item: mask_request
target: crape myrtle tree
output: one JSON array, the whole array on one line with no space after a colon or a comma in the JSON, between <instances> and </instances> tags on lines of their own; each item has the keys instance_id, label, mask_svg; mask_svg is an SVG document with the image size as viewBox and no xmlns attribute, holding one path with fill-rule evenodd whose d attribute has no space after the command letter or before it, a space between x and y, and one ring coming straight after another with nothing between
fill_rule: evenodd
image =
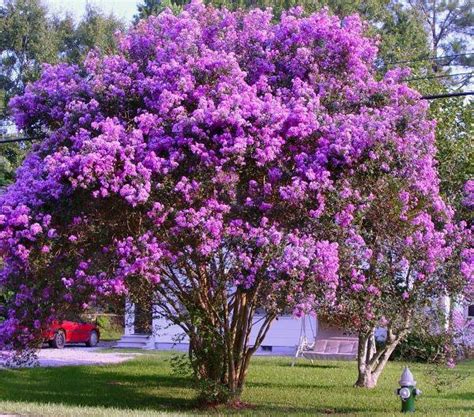
<instances>
[{"instance_id":1,"label":"crape myrtle tree","mask_svg":"<svg viewBox=\"0 0 474 417\"><path fill-rule=\"evenodd\" d=\"M343 182L343 187L339 193L342 205L334 216L335 222L334 235L338 236L339 248L339 283L336 295L336 301L323 315L332 320L340 327L358 335L358 376L355 386L374 388L386 364L396 347L409 333L427 310L437 310L442 297L449 296L455 301L469 292L469 283L474 282L472 271L468 269L473 257L467 248L471 237L465 223L455 224L453 220L454 213L439 197L439 188L432 156L434 136L428 133L431 129L430 122L424 121L416 129L426 129L427 136L412 136L413 132L398 133L406 138L407 142L402 141L379 160L377 155L365 162L366 169L359 169ZM400 146L408 146L415 153L412 167L401 160ZM427 331L440 331L444 324L442 320L435 322L422 322L421 327ZM376 344L375 330L381 327L386 330L386 340ZM425 112L420 107L412 109L411 118L418 111ZM399 129L412 129L407 126L399 125ZM418 181L406 180L410 177Z\"/></svg>"},{"instance_id":2,"label":"crape myrtle tree","mask_svg":"<svg viewBox=\"0 0 474 417\"><path fill-rule=\"evenodd\" d=\"M88 55L84 70L69 65L45 66L41 80L28 86L24 95L13 100L12 111L19 127L45 137L33 149L18 172L16 181L2 198L0 220L0 252L5 262L0 279L3 290L16 294L4 305L6 319L0 326L1 344L22 353L37 349L42 329L53 319L63 317L65 310L81 310L104 300L149 295L162 316L181 327L189 338L192 369L212 402L239 401L251 357L262 342L274 318L283 311L329 310L338 303L338 288L342 284L352 263L360 268L380 260L378 252L360 254L362 234L350 221L352 211L373 210L374 215L363 226L396 212L392 205L414 206L418 214L400 220L399 230L409 229L411 234L447 233L442 225L449 224L450 213L439 197L433 157L433 123L426 119L426 105L399 79L407 74L394 70L381 80L375 79L374 63L377 51L374 40L364 37L364 26L356 15L342 20L323 11L305 17L300 9L293 9L274 22L270 11L229 12L192 2L178 17L166 11L139 23L119 40L118 54L108 56ZM420 274L429 272L422 268L422 258L431 256L431 240L418 244ZM389 239L385 234L385 262L390 251L403 250ZM448 243L435 238L435 256L445 254ZM263 308L263 318L255 324L255 309ZM257 338L253 344L248 341L253 327ZM408 203L401 191L410 192ZM372 194L365 188L374 183Z\"/></svg>"}]
</instances>

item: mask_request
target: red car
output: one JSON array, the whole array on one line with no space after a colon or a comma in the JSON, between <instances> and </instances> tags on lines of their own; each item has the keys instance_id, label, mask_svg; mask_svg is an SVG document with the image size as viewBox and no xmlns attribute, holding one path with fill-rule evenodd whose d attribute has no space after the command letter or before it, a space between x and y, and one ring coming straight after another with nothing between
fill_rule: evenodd
<instances>
[{"instance_id":1,"label":"red car","mask_svg":"<svg viewBox=\"0 0 474 417\"><path fill-rule=\"evenodd\" d=\"M83 322L69 321L66 320L61 322L54 321L49 328L44 334L44 340L52 347L60 349L64 348L66 343L84 343L89 347L93 347L97 345L100 337L100 333L97 325L95 324Z\"/></svg>"}]
</instances>

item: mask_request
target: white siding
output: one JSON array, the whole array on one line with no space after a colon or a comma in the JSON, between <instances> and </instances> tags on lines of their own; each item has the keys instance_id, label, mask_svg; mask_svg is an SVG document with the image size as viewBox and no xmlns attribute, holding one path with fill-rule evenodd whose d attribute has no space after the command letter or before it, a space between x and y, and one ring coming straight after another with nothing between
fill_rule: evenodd
<instances>
[{"instance_id":1,"label":"white siding","mask_svg":"<svg viewBox=\"0 0 474 417\"><path fill-rule=\"evenodd\" d=\"M266 346L271 347L271 352L286 352L291 354L299 342L301 327L301 320L288 316L282 316L275 320L272 324L261 346ZM159 349L173 348L184 349L189 342L186 336L183 337L183 331L179 326L171 324L166 319L158 319L154 321L154 336L156 347ZM250 344L254 343L262 322L261 316L256 316L254 320L257 323L251 334ZM306 318L307 335L310 340L313 336L309 326L309 319L314 329L316 329L316 318Z\"/></svg>"}]
</instances>

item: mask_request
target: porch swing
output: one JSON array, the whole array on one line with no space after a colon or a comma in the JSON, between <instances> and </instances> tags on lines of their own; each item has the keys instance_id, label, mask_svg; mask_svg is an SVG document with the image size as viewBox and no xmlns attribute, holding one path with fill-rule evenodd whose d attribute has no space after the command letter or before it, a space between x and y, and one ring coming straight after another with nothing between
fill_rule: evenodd
<instances>
[{"instance_id":1,"label":"porch swing","mask_svg":"<svg viewBox=\"0 0 474 417\"><path fill-rule=\"evenodd\" d=\"M322 327L317 317L314 326L310 317L308 319L305 314L301 320L301 325L299 341L291 366L293 367L300 356L310 360L313 364L315 359L338 360L353 360L357 358L358 346L358 338L346 335L340 330L336 329L326 328ZM307 336L312 336L309 340ZM308 330L312 333L308 334Z\"/></svg>"}]
</instances>

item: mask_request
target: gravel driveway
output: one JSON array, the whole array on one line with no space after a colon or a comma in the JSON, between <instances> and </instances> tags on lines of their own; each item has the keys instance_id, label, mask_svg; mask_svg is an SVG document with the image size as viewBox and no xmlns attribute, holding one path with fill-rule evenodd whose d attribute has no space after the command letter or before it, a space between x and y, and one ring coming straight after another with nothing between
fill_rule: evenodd
<instances>
[{"instance_id":1,"label":"gravel driveway","mask_svg":"<svg viewBox=\"0 0 474 417\"><path fill-rule=\"evenodd\" d=\"M40 350L38 355L40 366L45 367L52 367L76 365L102 365L120 363L132 359L141 353L110 352L103 352L103 348L99 347L95 348L91 348L74 346L67 346L63 349L58 349L44 348ZM0 367L3 365L0 361Z\"/></svg>"}]
</instances>

